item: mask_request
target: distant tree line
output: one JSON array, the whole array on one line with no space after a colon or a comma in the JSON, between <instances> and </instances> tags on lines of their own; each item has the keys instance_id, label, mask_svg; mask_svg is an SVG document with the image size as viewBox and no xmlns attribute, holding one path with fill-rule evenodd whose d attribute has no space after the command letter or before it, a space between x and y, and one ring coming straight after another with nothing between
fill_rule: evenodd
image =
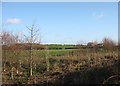
<instances>
[{"instance_id":1,"label":"distant tree line","mask_svg":"<svg viewBox=\"0 0 120 86\"><path fill-rule=\"evenodd\" d=\"M103 38L102 42L101 43L93 42L88 42L87 45L82 45L84 44L80 45L79 44L77 45L69 45L55 44L48 44L44 45L46 44L32 43L32 48L35 50L44 50L46 45L47 46L49 47L46 49L51 50L66 49L75 49L84 48L82 49L87 48L104 48L106 50L115 50L118 46L115 41L109 38L105 38L107 37ZM20 40L18 36L17 35L13 35L12 33L7 32L3 32L1 35L2 42L1 40L1 42L3 49L6 48L8 50L15 48L13 49L17 48L15 47L23 49L24 50L29 50L30 46L30 43L26 42L25 43L25 39Z\"/></svg>"}]
</instances>

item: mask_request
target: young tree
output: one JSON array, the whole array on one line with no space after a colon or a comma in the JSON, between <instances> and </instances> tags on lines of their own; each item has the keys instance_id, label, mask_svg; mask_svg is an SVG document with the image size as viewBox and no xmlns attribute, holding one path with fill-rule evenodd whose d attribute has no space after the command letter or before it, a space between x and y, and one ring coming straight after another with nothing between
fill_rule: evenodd
<instances>
[{"instance_id":1,"label":"young tree","mask_svg":"<svg viewBox=\"0 0 120 86\"><path fill-rule=\"evenodd\" d=\"M39 30L39 27L38 29L34 23L33 22L32 26L28 27L27 25L26 28L27 28L29 33L29 37L27 39L29 46L30 58L29 56L30 65L29 63L30 67L30 71L28 72L30 72L29 76L32 76L33 74L33 44L36 43L37 39L37 35L39 34L37 34Z\"/></svg>"},{"instance_id":2,"label":"young tree","mask_svg":"<svg viewBox=\"0 0 120 86\"><path fill-rule=\"evenodd\" d=\"M16 36L9 32L2 32L1 37L0 35L1 39L2 50L3 48L2 52L3 50L2 54L3 52L3 59L2 57L3 63L3 72L4 74L7 73L6 68L7 70L6 65L6 64L9 58L7 58L9 54L8 54L10 51L14 58L14 55L16 58L16 54L18 57L19 50L18 52L19 49L17 45L16 45L18 42L18 36ZM11 75L12 80L13 78L13 76L14 74L12 70L13 70L14 66L13 65L11 69L11 73L10 71ZM11 62L12 59L8 62L12 65L12 60ZM14 59L16 59L15 57ZM14 60L13 62L15 62Z\"/></svg>"},{"instance_id":3,"label":"young tree","mask_svg":"<svg viewBox=\"0 0 120 86\"><path fill-rule=\"evenodd\" d=\"M3 32L1 35L1 42L3 54L3 71L5 71L6 65L6 59L7 51L6 51L8 47L9 45L10 47L10 45L15 43L15 36L8 32Z\"/></svg>"}]
</instances>

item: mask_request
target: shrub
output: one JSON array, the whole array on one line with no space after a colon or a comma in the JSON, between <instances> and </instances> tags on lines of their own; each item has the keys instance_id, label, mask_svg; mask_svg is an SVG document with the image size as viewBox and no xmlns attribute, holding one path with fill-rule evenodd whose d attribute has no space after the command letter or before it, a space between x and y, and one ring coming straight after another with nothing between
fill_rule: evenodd
<instances>
[{"instance_id":1,"label":"shrub","mask_svg":"<svg viewBox=\"0 0 120 86\"><path fill-rule=\"evenodd\" d=\"M38 72L42 74L43 73L47 70L47 68L45 64L41 64L36 67L36 72Z\"/></svg>"},{"instance_id":2,"label":"shrub","mask_svg":"<svg viewBox=\"0 0 120 86\"><path fill-rule=\"evenodd\" d=\"M112 39L108 38L104 38L103 41L103 45L105 50L111 50L109 51L114 50L116 49L116 44L115 43Z\"/></svg>"}]
</instances>

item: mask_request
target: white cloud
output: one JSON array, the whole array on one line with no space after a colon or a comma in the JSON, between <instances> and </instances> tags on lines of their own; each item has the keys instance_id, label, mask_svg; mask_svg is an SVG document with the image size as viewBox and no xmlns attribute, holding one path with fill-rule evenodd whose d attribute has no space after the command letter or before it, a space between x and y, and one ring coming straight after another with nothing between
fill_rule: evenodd
<instances>
[{"instance_id":1,"label":"white cloud","mask_svg":"<svg viewBox=\"0 0 120 86\"><path fill-rule=\"evenodd\" d=\"M5 21L9 24L21 24L22 20L21 22L21 19L17 18L10 18L12 19L8 19Z\"/></svg>"},{"instance_id":2,"label":"white cloud","mask_svg":"<svg viewBox=\"0 0 120 86\"><path fill-rule=\"evenodd\" d=\"M91 15L97 19L100 19L104 17L104 13L102 12L98 13L94 13Z\"/></svg>"}]
</instances>

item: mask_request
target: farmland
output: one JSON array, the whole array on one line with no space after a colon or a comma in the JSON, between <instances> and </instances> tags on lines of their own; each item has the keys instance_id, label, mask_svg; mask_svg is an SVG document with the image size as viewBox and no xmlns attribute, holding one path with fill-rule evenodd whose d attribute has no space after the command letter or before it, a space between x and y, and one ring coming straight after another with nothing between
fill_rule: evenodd
<instances>
[{"instance_id":1,"label":"farmland","mask_svg":"<svg viewBox=\"0 0 120 86\"><path fill-rule=\"evenodd\" d=\"M17 44L16 50L11 48L7 48L7 46L3 46L3 84L44 84L42 83L47 84L49 83L54 84L62 84L63 81L65 82L63 84L71 84L66 81L70 79L64 79L67 78L69 74L70 73L74 74L68 77L71 77L77 78L75 74L80 74L82 77L84 74L85 73L81 71L85 71L89 74L89 71L92 70L97 76L95 77L99 77L99 75L98 73L101 69L98 68L103 68L103 70L106 70L111 73L109 73L106 75L102 74L105 72L101 72L102 76L100 76L104 79L100 79L98 78L96 82L94 83L98 83L100 84L104 82L105 81L103 80L108 78L113 75L116 75L120 72L116 71L117 69L118 68L113 65L117 62L118 62L118 51L117 49L113 50L106 50L103 48L92 48L80 46L79 47L74 45L41 45L46 47L48 48L41 49L35 48L37 49L32 50L33 57L32 61L33 71L33 75L31 76L29 76L29 72L30 64L29 65L30 59L30 52L28 48L28 50L23 48L17 48L18 46ZM91 82L87 79L87 75L82 78L88 81L85 82L87 83L93 83L95 82ZM107 70L112 67L110 66L114 66L112 70L111 68L112 72ZM70 83L74 84L79 83L73 81ZM61 77L65 77L60 80L58 79ZM88 77L89 78L91 77L92 78L94 76L90 76L88 75ZM82 83L83 83L80 79L79 81ZM99 71L97 72L95 72L97 70ZM55 82L52 80L56 80ZM46 69L50 68L49 69L49 70ZM82 72L83 75L81 75ZM117 83L119 83L118 80ZM14 47L16 46L15 44ZM105 68L106 67L107 67L109 68ZM5 68L4 66L5 64Z\"/></svg>"},{"instance_id":2,"label":"farmland","mask_svg":"<svg viewBox=\"0 0 120 86\"><path fill-rule=\"evenodd\" d=\"M34 0L34 2L30 1L22 1L14 2L10 0L9 2L6 0L1 3L1 14L2 14L1 18L0 41L0 57L2 57L0 61L1 71L1 78L2 86L32 86L36 85L41 86L62 86L91 85L96 84L102 86L104 85L107 86L110 84L115 84L120 85L120 55L119 57L120 51L120 39L118 35L120 31L118 31L118 15L120 12L118 12L119 9L118 2L86 2L66 0L60 1L54 0L56 1L38 1Z\"/></svg>"}]
</instances>

